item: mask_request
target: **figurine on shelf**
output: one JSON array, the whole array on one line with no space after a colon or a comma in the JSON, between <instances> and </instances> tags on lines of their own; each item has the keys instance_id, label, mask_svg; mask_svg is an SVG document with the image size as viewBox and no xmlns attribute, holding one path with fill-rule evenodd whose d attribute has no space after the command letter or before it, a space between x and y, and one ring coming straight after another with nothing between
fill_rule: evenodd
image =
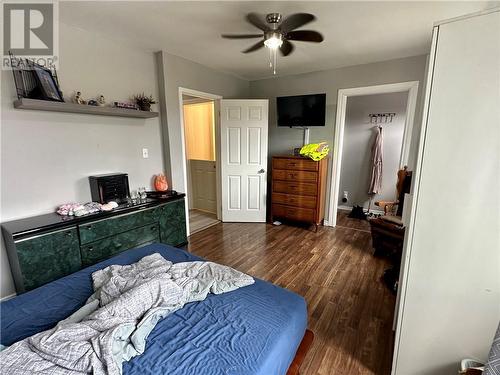
<instances>
[{"instance_id":1,"label":"figurine on shelf","mask_svg":"<svg viewBox=\"0 0 500 375\"><path fill-rule=\"evenodd\" d=\"M105 100L104 96L102 94L98 96L97 101L98 106L102 106L101 107L105 106L106 103Z\"/></svg>"},{"instance_id":2,"label":"figurine on shelf","mask_svg":"<svg viewBox=\"0 0 500 375\"><path fill-rule=\"evenodd\" d=\"M88 105L91 106L98 106L98 104L97 100L93 99L91 99L88 101Z\"/></svg>"},{"instance_id":3,"label":"figurine on shelf","mask_svg":"<svg viewBox=\"0 0 500 375\"><path fill-rule=\"evenodd\" d=\"M87 104L85 100L84 101L81 95L82 95L80 91L77 91L75 95L74 94L73 102L77 104Z\"/></svg>"}]
</instances>

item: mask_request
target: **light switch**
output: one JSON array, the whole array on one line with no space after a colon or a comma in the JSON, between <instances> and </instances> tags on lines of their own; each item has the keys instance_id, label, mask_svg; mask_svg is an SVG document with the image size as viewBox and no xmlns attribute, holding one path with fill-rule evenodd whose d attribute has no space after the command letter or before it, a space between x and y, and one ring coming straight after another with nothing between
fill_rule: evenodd
<instances>
[{"instance_id":1,"label":"light switch","mask_svg":"<svg viewBox=\"0 0 500 375\"><path fill-rule=\"evenodd\" d=\"M148 150L147 148L143 148L142 150L142 154L143 158L148 158L149 156Z\"/></svg>"}]
</instances>

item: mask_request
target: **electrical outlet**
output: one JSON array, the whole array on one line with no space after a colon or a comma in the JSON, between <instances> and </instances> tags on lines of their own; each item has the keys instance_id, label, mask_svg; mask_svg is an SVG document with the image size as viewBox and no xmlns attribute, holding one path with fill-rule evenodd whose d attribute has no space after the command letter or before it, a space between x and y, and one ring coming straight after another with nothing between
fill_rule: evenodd
<instances>
[{"instance_id":1,"label":"electrical outlet","mask_svg":"<svg viewBox=\"0 0 500 375\"><path fill-rule=\"evenodd\" d=\"M342 200L345 204L348 200L349 191L348 193L348 191L344 191L343 194L343 198Z\"/></svg>"},{"instance_id":2,"label":"electrical outlet","mask_svg":"<svg viewBox=\"0 0 500 375\"><path fill-rule=\"evenodd\" d=\"M142 157L144 158L148 158L149 156L148 150L147 148L143 148L142 151Z\"/></svg>"}]
</instances>

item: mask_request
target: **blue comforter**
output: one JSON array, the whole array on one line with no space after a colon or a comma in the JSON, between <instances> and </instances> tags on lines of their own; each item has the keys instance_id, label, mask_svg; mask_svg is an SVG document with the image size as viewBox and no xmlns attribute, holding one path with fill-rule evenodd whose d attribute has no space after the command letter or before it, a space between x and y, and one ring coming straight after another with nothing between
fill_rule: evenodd
<instances>
[{"instance_id":1,"label":"blue comforter","mask_svg":"<svg viewBox=\"0 0 500 375\"><path fill-rule=\"evenodd\" d=\"M174 375L203 374L252 374L273 375L285 374L294 356L306 329L307 321L306 303L302 297L272 284L257 279L253 285L222 295L211 295L204 301L190 304L159 322L148 338L145 353L124 364L124 374L170 374ZM83 305L92 292L90 273L112 264L130 264L149 254L157 252L174 263L201 259L185 251L161 244L153 244L142 248L129 250L114 257L0 304L1 314L1 344L8 345L51 327Z\"/></svg>"}]
</instances>

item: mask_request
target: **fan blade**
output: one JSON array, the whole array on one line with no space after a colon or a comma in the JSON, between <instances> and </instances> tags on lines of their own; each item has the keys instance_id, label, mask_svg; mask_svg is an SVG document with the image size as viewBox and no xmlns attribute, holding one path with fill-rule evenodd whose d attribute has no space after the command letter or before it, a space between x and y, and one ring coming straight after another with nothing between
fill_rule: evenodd
<instances>
[{"instance_id":1,"label":"fan blade","mask_svg":"<svg viewBox=\"0 0 500 375\"><path fill-rule=\"evenodd\" d=\"M254 26L258 28L263 31L267 31L270 29L269 28L268 24L264 21L262 16L261 16L257 13L250 13L246 15L246 20Z\"/></svg>"},{"instance_id":2,"label":"fan blade","mask_svg":"<svg viewBox=\"0 0 500 375\"><path fill-rule=\"evenodd\" d=\"M295 30L297 31L292 31L287 33L286 36L287 39L292 40L310 42L320 43L324 40L322 35L318 32L310 30Z\"/></svg>"},{"instance_id":3,"label":"fan blade","mask_svg":"<svg viewBox=\"0 0 500 375\"><path fill-rule=\"evenodd\" d=\"M264 47L264 40L261 40L247 49L241 52L243 53L247 53L255 51L263 47Z\"/></svg>"},{"instance_id":4,"label":"fan blade","mask_svg":"<svg viewBox=\"0 0 500 375\"><path fill-rule=\"evenodd\" d=\"M315 20L315 16L311 14L305 13L299 13L291 15L281 22L280 28L284 33L288 33L288 32L305 25L310 22L314 20Z\"/></svg>"},{"instance_id":5,"label":"fan blade","mask_svg":"<svg viewBox=\"0 0 500 375\"><path fill-rule=\"evenodd\" d=\"M257 38L261 38L264 36L261 34L243 34L239 35L233 34L222 34L221 37L229 39L244 39Z\"/></svg>"},{"instance_id":6,"label":"fan blade","mask_svg":"<svg viewBox=\"0 0 500 375\"><path fill-rule=\"evenodd\" d=\"M287 40L283 40L283 43L280 48L280 51L283 56L288 56L294 49L294 45Z\"/></svg>"}]
</instances>

